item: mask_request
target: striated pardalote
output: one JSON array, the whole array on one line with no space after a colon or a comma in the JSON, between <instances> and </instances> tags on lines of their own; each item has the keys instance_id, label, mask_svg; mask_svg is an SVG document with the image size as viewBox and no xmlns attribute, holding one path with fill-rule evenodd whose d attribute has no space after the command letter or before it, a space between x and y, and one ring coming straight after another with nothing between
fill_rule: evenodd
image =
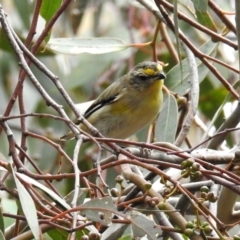
<instances>
[{"instance_id":1,"label":"striated pardalote","mask_svg":"<svg viewBox=\"0 0 240 240\"><path fill-rule=\"evenodd\" d=\"M159 63L147 61L137 65L129 72L114 82L99 95L99 96L84 113L84 117L105 137L123 139L127 138L134 134L149 124L156 118L160 111L163 99L162 94L162 88L165 77L162 67ZM60 139L70 139L74 137L73 132L69 132ZM89 133L89 131L82 123L79 126L81 130Z\"/></svg>"}]
</instances>

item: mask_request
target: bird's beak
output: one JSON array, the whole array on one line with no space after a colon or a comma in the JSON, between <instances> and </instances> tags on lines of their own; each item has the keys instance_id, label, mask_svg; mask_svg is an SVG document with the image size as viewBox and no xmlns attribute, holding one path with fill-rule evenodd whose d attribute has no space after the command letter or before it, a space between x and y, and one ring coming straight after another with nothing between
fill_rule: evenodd
<instances>
[{"instance_id":1,"label":"bird's beak","mask_svg":"<svg viewBox=\"0 0 240 240\"><path fill-rule=\"evenodd\" d=\"M156 79L161 80L165 79L166 77L166 76L163 72L159 72L156 77Z\"/></svg>"}]
</instances>

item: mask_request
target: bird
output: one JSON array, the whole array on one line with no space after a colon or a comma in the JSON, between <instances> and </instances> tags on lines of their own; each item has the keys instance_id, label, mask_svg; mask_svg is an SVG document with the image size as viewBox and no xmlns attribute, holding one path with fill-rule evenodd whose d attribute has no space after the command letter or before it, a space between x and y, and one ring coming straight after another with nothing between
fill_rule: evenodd
<instances>
[{"instance_id":1,"label":"bird","mask_svg":"<svg viewBox=\"0 0 240 240\"><path fill-rule=\"evenodd\" d=\"M163 87L165 76L162 65L158 62L146 61L137 65L125 75L119 78L103 91L99 96L89 107L84 114L84 118L96 128L103 136L108 138L125 139L136 133L156 119L160 111L162 105L163 99L162 87ZM70 131L62 137L60 139L67 140L74 138L74 134ZM79 128L85 132L90 133L87 127L80 122Z\"/></svg>"}]
</instances>

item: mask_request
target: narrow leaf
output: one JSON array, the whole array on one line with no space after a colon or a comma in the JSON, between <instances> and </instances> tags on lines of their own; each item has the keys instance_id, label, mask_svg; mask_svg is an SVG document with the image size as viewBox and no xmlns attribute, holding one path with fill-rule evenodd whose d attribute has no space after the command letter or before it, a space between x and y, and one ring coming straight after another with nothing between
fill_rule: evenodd
<instances>
[{"instance_id":1,"label":"narrow leaf","mask_svg":"<svg viewBox=\"0 0 240 240\"><path fill-rule=\"evenodd\" d=\"M170 70L167 74L167 78L165 82L165 84L168 88L170 90L180 95L184 95L188 90L190 88L189 75L190 69L189 71L188 63L186 59L185 58L182 62L183 72L183 81L181 81L180 74L178 73L182 70L180 70L180 64L177 65ZM218 44L213 42L210 39L209 41L205 43L200 47L200 51L205 54L213 57L214 56L216 55L216 51L218 46ZM201 82L207 75L209 71L209 70L202 62L202 61L197 58L196 59L196 60L198 68L199 82Z\"/></svg>"},{"instance_id":2,"label":"narrow leaf","mask_svg":"<svg viewBox=\"0 0 240 240\"><path fill-rule=\"evenodd\" d=\"M52 240L64 240L69 239L69 234L68 232L58 228L54 228L50 230L47 233ZM86 233L90 232L85 230L86 229L80 229L82 230L77 230L76 233L76 238L74 238L78 240L82 239L82 237L86 231Z\"/></svg>"},{"instance_id":3,"label":"narrow leaf","mask_svg":"<svg viewBox=\"0 0 240 240\"><path fill-rule=\"evenodd\" d=\"M208 0L192 0L193 3L196 10L200 12L206 12L208 7Z\"/></svg>"},{"instance_id":4,"label":"narrow leaf","mask_svg":"<svg viewBox=\"0 0 240 240\"><path fill-rule=\"evenodd\" d=\"M53 16L62 4L62 0L43 0L40 11L40 14L42 17L46 22L47 23L51 20ZM46 44L48 42L51 36L51 32L50 30L44 40Z\"/></svg>"},{"instance_id":5,"label":"narrow leaf","mask_svg":"<svg viewBox=\"0 0 240 240\"><path fill-rule=\"evenodd\" d=\"M85 188L81 188L80 187L79 192L77 200L77 205L79 205L83 203L86 198L87 194L89 193L89 189ZM74 189L73 191L72 191L65 196L64 198L67 203L71 204L75 191Z\"/></svg>"},{"instance_id":6,"label":"narrow leaf","mask_svg":"<svg viewBox=\"0 0 240 240\"><path fill-rule=\"evenodd\" d=\"M206 0L192 0L193 3L195 8L197 18L199 23L211 30L215 32L217 32L217 29L212 19L207 10L208 8L208 1Z\"/></svg>"},{"instance_id":7,"label":"narrow leaf","mask_svg":"<svg viewBox=\"0 0 240 240\"><path fill-rule=\"evenodd\" d=\"M0 240L5 240L6 239L2 231L0 231Z\"/></svg>"},{"instance_id":8,"label":"narrow leaf","mask_svg":"<svg viewBox=\"0 0 240 240\"><path fill-rule=\"evenodd\" d=\"M84 52L92 54L100 54L118 51L121 51L131 46L125 43L121 40L116 38L54 38L56 39L51 39L48 44L48 47L52 50L59 53L65 54L76 55Z\"/></svg>"},{"instance_id":9,"label":"narrow leaf","mask_svg":"<svg viewBox=\"0 0 240 240\"><path fill-rule=\"evenodd\" d=\"M202 13L198 11L196 11L196 15L199 23L211 30L215 32L217 32L217 29L211 17L208 12Z\"/></svg>"},{"instance_id":10,"label":"narrow leaf","mask_svg":"<svg viewBox=\"0 0 240 240\"><path fill-rule=\"evenodd\" d=\"M0 210L0 229L1 233L4 233L5 228L4 225L4 219L2 209L2 202L0 198L0 205L1 203Z\"/></svg>"},{"instance_id":11,"label":"narrow leaf","mask_svg":"<svg viewBox=\"0 0 240 240\"><path fill-rule=\"evenodd\" d=\"M158 142L159 141L168 142L172 143L175 141L175 137L177 129L178 113L178 109L177 105L176 100L172 95L173 94L164 94L164 103L156 124L156 129L155 134Z\"/></svg>"},{"instance_id":12,"label":"narrow leaf","mask_svg":"<svg viewBox=\"0 0 240 240\"><path fill-rule=\"evenodd\" d=\"M28 192L25 188L23 184L19 181L13 169L12 170L12 166L10 163L12 171L12 172L14 179L18 192L19 198L22 208L24 214L27 220L29 226L35 239L40 239L40 230L38 222L37 213L36 208L34 202L32 198Z\"/></svg>"},{"instance_id":13,"label":"narrow leaf","mask_svg":"<svg viewBox=\"0 0 240 240\"><path fill-rule=\"evenodd\" d=\"M23 174L19 173L15 173L18 177L38 188L45 192L47 194L59 204L63 206L64 208L68 210L71 209L71 208L67 202L50 189L43 185L39 182ZM86 229L88 229L90 231L97 232L96 228L95 227L91 225L92 226L87 226ZM84 220L86 219L81 216L78 216L78 220Z\"/></svg>"},{"instance_id":14,"label":"narrow leaf","mask_svg":"<svg viewBox=\"0 0 240 240\"><path fill-rule=\"evenodd\" d=\"M114 214L111 212L117 212L116 206L113 204L112 199L111 197L105 197L101 199L93 199L87 202L80 206L84 210L81 210L81 214L82 214L88 219L93 221L98 222L104 225L107 225L111 223L112 214Z\"/></svg>"},{"instance_id":15,"label":"narrow leaf","mask_svg":"<svg viewBox=\"0 0 240 240\"><path fill-rule=\"evenodd\" d=\"M20 178L24 181L29 183L40 189L50 196L53 199L61 205L66 209L70 209L71 207L67 204L65 200L60 197L54 192L50 189L43 185L39 182L23 174L19 173L14 173L16 174L18 178Z\"/></svg>"},{"instance_id":16,"label":"narrow leaf","mask_svg":"<svg viewBox=\"0 0 240 240\"><path fill-rule=\"evenodd\" d=\"M132 229L134 238L141 237L143 237L147 235L147 239L152 240L157 240L156 236L155 235L160 233L161 234L162 232L160 228L155 227L155 225L153 221L148 219L146 216L141 214L137 212L132 212L131 215L131 219L130 219L132 223L131 224Z\"/></svg>"},{"instance_id":17,"label":"narrow leaf","mask_svg":"<svg viewBox=\"0 0 240 240\"><path fill-rule=\"evenodd\" d=\"M61 6L62 2L62 0L43 0L40 11L40 14L45 21L48 22L53 16L59 8Z\"/></svg>"},{"instance_id":18,"label":"narrow leaf","mask_svg":"<svg viewBox=\"0 0 240 240\"><path fill-rule=\"evenodd\" d=\"M124 224L118 223L119 224L114 224L110 225L106 231L104 231L101 237L101 240L106 240L119 239L123 239L121 238L120 238L123 234L125 231L129 226L128 224ZM131 237L130 239L132 239Z\"/></svg>"},{"instance_id":19,"label":"narrow leaf","mask_svg":"<svg viewBox=\"0 0 240 240\"><path fill-rule=\"evenodd\" d=\"M192 1L190 0L178 0L179 4L180 4L186 8L192 15L193 13L193 16L196 16L195 9Z\"/></svg>"}]
</instances>

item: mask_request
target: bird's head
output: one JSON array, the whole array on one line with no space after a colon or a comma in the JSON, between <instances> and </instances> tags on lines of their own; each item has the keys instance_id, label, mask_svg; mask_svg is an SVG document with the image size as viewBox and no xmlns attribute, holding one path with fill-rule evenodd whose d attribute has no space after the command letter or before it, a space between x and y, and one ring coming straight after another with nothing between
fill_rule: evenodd
<instances>
[{"instance_id":1,"label":"bird's head","mask_svg":"<svg viewBox=\"0 0 240 240\"><path fill-rule=\"evenodd\" d=\"M159 63L147 61L148 62L143 62L137 65L129 72L130 76L130 83L134 88L143 89L144 89L148 87L154 83L156 81L160 80L164 80L166 77L163 71L163 69L161 65Z\"/></svg>"}]
</instances>

